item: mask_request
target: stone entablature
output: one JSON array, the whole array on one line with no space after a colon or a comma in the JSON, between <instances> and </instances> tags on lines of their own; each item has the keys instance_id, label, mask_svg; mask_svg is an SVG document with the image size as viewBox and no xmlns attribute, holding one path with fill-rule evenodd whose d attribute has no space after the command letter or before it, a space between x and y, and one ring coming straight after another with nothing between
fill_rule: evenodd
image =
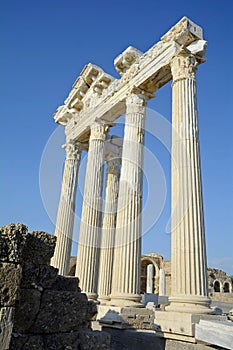
<instances>
[{"instance_id":1,"label":"stone entablature","mask_svg":"<svg viewBox=\"0 0 233 350\"><path fill-rule=\"evenodd\" d=\"M99 67L90 63L85 67L76 81L64 105L60 106L54 115L54 119L58 123L66 126L66 134L68 139L79 140L88 139L89 131L89 127L97 117L106 122L112 122L125 112L125 101L129 92L136 88L138 88L147 93L153 93L167 82L172 79L171 72L169 65L173 57L184 51L191 54L194 53L197 57L199 64L203 61L202 57L206 43L203 39L202 28L194 24L189 18L184 17L173 27L150 49L144 53L130 46L114 60L116 70L122 75L121 79L116 79L107 74Z\"/></svg>"}]
</instances>

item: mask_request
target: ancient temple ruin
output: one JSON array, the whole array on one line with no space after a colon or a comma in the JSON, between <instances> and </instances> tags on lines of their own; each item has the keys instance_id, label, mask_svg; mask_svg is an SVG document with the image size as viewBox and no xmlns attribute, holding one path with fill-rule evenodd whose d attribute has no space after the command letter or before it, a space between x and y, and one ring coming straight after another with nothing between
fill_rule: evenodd
<instances>
[{"instance_id":1,"label":"ancient temple ruin","mask_svg":"<svg viewBox=\"0 0 233 350\"><path fill-rule=\"evenodd\" d=\"M103 69L93 64L86 65L75 82L64 104L58 108L54 116L55 122L64 126L66 137L66 157L56 227L57 245L52 262L53 266L59 268L59 273L64 275L68 273L74 222L75 200L79 166L82 150L88 151L88 156L76 269L76 274L80 279L80 286L90 299L97 300L112 307L127 307L138 308L142 307L140 291L140 275L142 220L143 162L144 131L147 101L155 97L154 93L166 83L172 81L172 217L172 276L170 304L165 312L166 318L160 313L160 323L163 331L178 333L183 326L173 325L173 315L168 326L169 314L208 314L212 313L208 291L201 173L196 92L196 74L198 65L205 61L204 55L207 43L203 38L202 28L184 17L163 36L161 40L144 53L131 46L119 55L114 61L115 68L121 77L117 79L104 72ZM111 129L115 120L125 113L124 142L116 135L111 135ZM102 217L102 200L103 185L106 189L104 214ZM105 161L107 165L106 184L103 183ZM190 335L190 330L184 329L184 333Z\"/></svg>"}]
</instances>

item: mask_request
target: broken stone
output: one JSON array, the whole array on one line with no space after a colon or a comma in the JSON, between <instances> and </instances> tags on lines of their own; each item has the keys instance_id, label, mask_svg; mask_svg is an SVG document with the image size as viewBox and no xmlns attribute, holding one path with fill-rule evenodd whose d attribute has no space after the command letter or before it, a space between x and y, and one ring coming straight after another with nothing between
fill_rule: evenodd
<instances>
[{"instance_id":1,"label":"broken stone","mask_svg":"<svg viewBox=\"0 0 233 350\"><path fill-rule=\"evenodd\" d=\"M26 263L24 263L22 269L21 289L22 288L27 289L34 288L39 290L41 289L50 288L54 284L57 279L58 275L58 269L55 268L51 266L43 264L37 266L32 264Z\"/></svg>"},{"instance_id":2,"label":"broken stone","mask_svg":"<svg viewBox=\"0 0 233 350\"><path fill-rule=\"evenodd\" d=\"M14 306L16 301L18 297L19 286L21 277L21 270L22 272L21 266L9 263L0 263L0 306Z\"/></svg>"},{"instance_id":3,"label":"broken stone","mask_svg":"<svg viewBox=\"0 0 233 350\"><path fill-rule=\"evenodd\" d=\"M46 350L62 350L67 349L65 350L74 349L80 349L79 344L80 346L79 333L80 332L75 331L74 332L62 333L53 334L44 336L44 346Z\"/></svg>"},{"instance_id":4,"label":"broken stone","mask_svg":"<svg viewBox=\"0 0 233 350\"><path fill-rule=\"evenodd\" d=\"M81 290L79 287L79 278L75 277L66 277L59 275L58 275L52 285L51 289L59 291L68 291L77 292L81 292Z\"/></svg>"},{"instance_id":5,"label":"broken stone","mask_svg":"<svg viewBox=\"0 0 233 350\"><path fill-rule=\"evenodd\" d=\"M68 332L74 330L76 330L80 327L85 327L89 326L88 313L87 307L88 303L86 294L73 292L66 291L62 291L44 290L42 297L40 308L39 312L35 321L33 325L30 329L30 332L35 333L49 333Z\"/></svg>"},{"instance_id":6,"label":"broken stone","mask_svg":"<svg viewBox=\"0 0 233 350\"><path fill-rule=\"evenodd\" d=\"M110 334L109 334L105 332L95 331L90 330L86 330L84 331L80 331L79 336L80 340L80 344L79 349L82 350L99 350L97 349L105 350L110 349Z\"/></svg>"},{"instance_id":7,"label":"broken stone","mask_svg":"<svg viewBox=\"0 0 233 350\"><path fill-rule=\"evenodd\" d=\"M10 344L12 329L13 329L14 313L14 308L12 307L2 307L0 310L0 339L1 349L8 349Z\"/></svg>"},{"instance_id":8,"label":"broken stone","mask_svg":"<svg viewBox=\"0 0 233 350\"><path fill-rule=\"evenodd\" d=\"M41 293L37 290L33 289L21 289L20 292L19 301L16 305L15 311L14 332L25 333L23 332L28 332L28 331L35 321L35 320L40 308L41 297ZM49 322L49 319L47 319L47 322Z\"/></svg>"},{"instance_id":9,"label":"broken stone","mask_svg":"<svg viewBox=\"0 0 233 350\"><path fill-rule=\"evenodd\" d=\"M25 248L24 261L26 261L36 265L45 264L49 264L50 260L54 253L56 241L56 237L42 231L33 231L28 237L26 246Z\"/></svg>"},{"instance_id":10,"label":"broken stone","mask_svg":"<svg viewBox=\"0 0 233 350\"><path fill-rule=\"evenodd\" d=\"M88 301L88 306L87 311L88 315L88 319L92 321L95 321L97 316L97 304L93 301L89 300L91 301Z\"/></svg>"},{"instance_id":11,"label":"broken stone","mask_svg":"<svg viewBox=\"0 0 233 350\"><path fill-rule=\"evenodd\" d=\"M23 256L23 252L27 237L28 237L28 227L22 224L10 224L5 226L0 227L0 260L5 262L20 263L22 262Z\"/></svg>"},{"instance_id":12,"label":"broken stone","mask_svg":"<svg viewBox=\"0 0 233 350\"><path fill-rule=\"evenodd\" d=\"M44 346L43 339L40 335L23 335L15 333L14 333L12 337L9 350L45 350Z\"/></svg>"}]
</instances>

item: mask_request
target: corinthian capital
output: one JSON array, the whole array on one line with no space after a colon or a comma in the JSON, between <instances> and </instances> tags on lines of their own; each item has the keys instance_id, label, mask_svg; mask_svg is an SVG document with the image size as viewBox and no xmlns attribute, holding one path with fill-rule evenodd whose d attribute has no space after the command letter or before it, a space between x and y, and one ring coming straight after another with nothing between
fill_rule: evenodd
<instances>
[{"instance_id":1,"label":"corinthian capital","mask_svg":"<svg viewBox=\"0 0 233 350\"><path fill-rule=\"evenodd\" d=\"M195 79L195 74L197 70L198 61L194 55L188 53L186 54L181 54L176 56L172 59L171 66L171 70L173 79L173 83L177 81L177 80L190 78Z\"/></svg>"},{"instance_id":2,"label":"corinthian capital","mask_svg":"<svg viewBox=\"0 0 233 350\"><path fill-rule=\"evenodd\" d=\"M93 140L98 140L105 141L107 136L107 134L109 130L109 126L105 124L101 121L95 121L91 126L91 130L90 141Z\"/></svg>"},{"instance_id":3,"label":"corinthian capital","mask_svg":"<svg viewBox=\"0 0 233 350\"><path fill-rule=\"evenodd\" d=\"M81 146L77 143L73 142L69 142L62 146L66 151L66 159L77 160L75 159L80 160L81 156L81 150L82 152Z\"/></svg>"}]
</instances>

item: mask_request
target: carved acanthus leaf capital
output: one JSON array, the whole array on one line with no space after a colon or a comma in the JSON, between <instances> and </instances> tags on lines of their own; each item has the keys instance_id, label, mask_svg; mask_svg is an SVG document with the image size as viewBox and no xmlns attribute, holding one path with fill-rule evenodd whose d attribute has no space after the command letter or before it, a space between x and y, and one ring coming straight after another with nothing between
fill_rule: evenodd
<instances>
[{"instance_id":1,"label":"carved acanthus leaf capital","mask_svg":"<svg viewBox=\"0 0 233 350\"><path fill-rule=\"evenodd\" d=\"M66 151L66 159L69 160L79 160L81 159L81 155L82 149L79 143L71 142L69 142L62 146Z\"/></svg>"},{"instance_id":2,"label":"carved acanthus leaf capital","mask_svg":"<svg viewBox=\"0 0 233 350\"><path fill-rule=\"evenodd\" d=\"M186 79L190 78L195 79L195 74L197 70L198 62L195 56L196 55L188 54L181 54L176 56L172 59L171 66L171 70L173 79L173 83L174 83L178 80L182 79Z\"/></svg>"},{"instance_id":3,"label":"carved acanthus leaf capital","mask_svg":"<svg viewBox=\"0 0 233 350\"><path fill-rule=\"evenodd\" d=\"M146 96L139 93L130 93L126 99L126 101L127 111L130 113L144 113L145 108L147 103L147 99Z\"/></svg>"},{"instance_id":4,"label":"carved acanthus leaf capital","mask_svg":"<svg viewBox=\"0 0 233 350\"><path fill-rule=\"evenodd\" d=\"M91 128L90 141L93 140L98 140L105 141L107 137L107 134L109 130L109 125L106 124L101 121L97 120L91 125Z\"/></svg>"}]
</instances>

